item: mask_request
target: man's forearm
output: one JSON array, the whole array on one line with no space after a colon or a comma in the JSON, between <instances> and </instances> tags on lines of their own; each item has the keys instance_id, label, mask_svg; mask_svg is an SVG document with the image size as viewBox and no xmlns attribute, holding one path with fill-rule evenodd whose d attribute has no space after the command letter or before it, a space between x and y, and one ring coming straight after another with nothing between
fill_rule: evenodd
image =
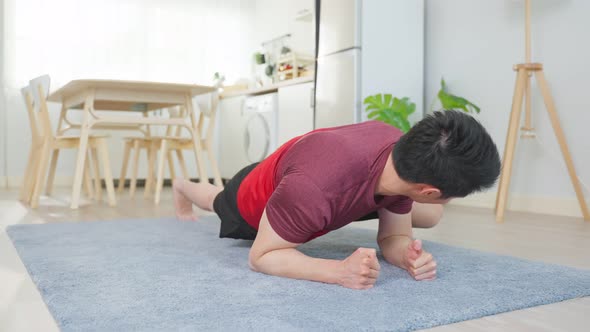
<instances>
[{"instance_id":1,"label":"man's forearm","mask_svg":"<svg viewBox=\"0 0 590 332\"><path fill-rule=\"evenodd\" d=\"M404 266L404 255L408 245L412 242L412 238L406 235L394 235L383 239L379 241L379 246L383 255L387 262L391 264L401 268L406 269L406 266Z\"/></svg>"},{"instance_id":2,"label":"man's forearm","mask_svg":"<svg viewBox=\"0 0 590 332\"><path fill-rule=\"evenodd\" d=\"M261 272L266 274L290 278L308 280L335 284L339 283L339 278L341 266L341 261L315 258L307 256L294 248L287 248L283 249L279 249L268 252L259 257L250 257L250 266L254 271Z\"/></svg>"}]
</instances>

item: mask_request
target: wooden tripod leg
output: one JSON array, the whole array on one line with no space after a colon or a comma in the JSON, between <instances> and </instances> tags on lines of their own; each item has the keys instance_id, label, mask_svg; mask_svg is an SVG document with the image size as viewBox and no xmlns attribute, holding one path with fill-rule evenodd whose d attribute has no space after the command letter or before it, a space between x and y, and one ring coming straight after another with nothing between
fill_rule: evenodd
<instances>
[{"instance_id":1,"label":"wooden tripod leg","mask_svg":"<svg viewBox=\"0 0 590 332\"><path fill-rule=\"evenodd\" d=\"M579 182L574 166L571 155L568 148L564 134L559 121L554 103L550 93L548 85L545 79L543 71L537 71L536 76L539 87L540 87L550 120L564 158L568 171L571 180L585 221L590 221L590 213L586 204L582 189Z\"/></svg>"},{"instance_id":2,"label":"wooden tripod leg","mask_svg":"<svg viewBox=\"0 0 590 332\"><path fill-rule=\"evenodd\" d=\"M518 72L513 100L509 126L505 148L501 174L496 203L496 221L501 222L503 221L511 175L514 152L518 135L518 128L520 124L521 110L524 93L526 85L527 73L525 68L520 68Z\"/></svg>"},{"instance_id":3,"label":"wooden tripod leg","mask_svg":"<svg viewBox=\"0 0 590 332\"><path fill-rule=\"evenodd\" d=\"M512 134L515 127L517 128L519 124L514 120L515 112L521 112L522 103L517 103L516 98L519 90L520 78L520 71L517 71L517 75L515 85L513 97L512 108L509 119L509 125L506 134L505 147L503 152L502 163L502 172L500 176L500 180L498 184L498 188L496 196L495 209L496 214L499 206L500 199L500 195L503 190L505 183L503 176L504 163L507 159L507 156L510 149L508 148L509 144L512 140ZM525 92L526 90L526 78L525 80ZM517 109L514 105L518 105Z\"/></svg>"}]
</instances>

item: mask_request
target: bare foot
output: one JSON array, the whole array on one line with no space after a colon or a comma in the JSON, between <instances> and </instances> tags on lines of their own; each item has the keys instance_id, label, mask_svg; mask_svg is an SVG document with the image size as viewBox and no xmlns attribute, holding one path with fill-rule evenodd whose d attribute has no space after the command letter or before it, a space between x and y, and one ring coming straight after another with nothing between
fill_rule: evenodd
<instances>
[{"instance_id":1,"label":"bare foot","mask_svg":"<svg viewBox=\"0 0 590 332\"><path fill-rule=\"evenodd\" d=\"M173 188L173 193L175 209L176 216L178 220L185 221L195 221L198 219L194 213L192 206L192 202L186 198L184 194L180 190L181 184L178 186L176 182Z\"/></svg>"}]
</instances>

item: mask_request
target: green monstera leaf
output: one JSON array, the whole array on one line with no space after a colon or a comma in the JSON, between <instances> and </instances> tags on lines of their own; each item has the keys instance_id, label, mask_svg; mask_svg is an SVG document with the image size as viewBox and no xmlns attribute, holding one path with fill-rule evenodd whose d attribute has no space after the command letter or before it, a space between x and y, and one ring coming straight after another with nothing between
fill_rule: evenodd
<instances>
[{"instance_id":1,"label":"green monstera leaf","mask_svg":"<svg viewBox=\"0 0 590 332\"><path fill-rule=\"evenodd\" d=\"M416 105L413 103L406 97L400 99L392 96L391 94L378 94L366 97L363 104L367 105L365 110L369 119L381 121L391 125L399 129L404 133L408 132L411 127L408 116L415 112Z\"/></svg>"},{"instance_id":2,"label":"green monstera leaf","mask_svg":"<svg viewBox=\"0 0 590 332\"><path fill-rule=\"evenodd\" d=\"M441 88L438 93L438 97L444 110L458 109L463 111L467 113L473 112L480 113L480 108L476 105L464 98L450 94L444 79L441 79Z\"/></svg>"}]
</instances>

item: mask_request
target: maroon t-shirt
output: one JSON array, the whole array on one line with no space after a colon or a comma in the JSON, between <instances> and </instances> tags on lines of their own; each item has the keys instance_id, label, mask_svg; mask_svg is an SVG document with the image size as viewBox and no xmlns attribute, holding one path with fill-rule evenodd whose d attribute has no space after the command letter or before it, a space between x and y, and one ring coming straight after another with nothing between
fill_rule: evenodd
<instances>
[{"instance_id":1,"label":"maroon t-shirt","mask_svg":"<svg viewBox=\"0 0 590 332\"><path fill-rule=\"evenodd\" d=\"M257 166L243 181L238 191L238 208L243 218L257 230L262 213L265 208L269 222L274 231L285 240L294 243L302 243L333 230L340 228L360 218L381 208L385 208L394 213L403 214L410 212L412 205L412 200L405 196L383 196L375 195L375 189L379 178L395 144L403 134L398 129L381 122L371 121L363 123L314 131L289 141Z\"/></svg>"}]
</instances>

